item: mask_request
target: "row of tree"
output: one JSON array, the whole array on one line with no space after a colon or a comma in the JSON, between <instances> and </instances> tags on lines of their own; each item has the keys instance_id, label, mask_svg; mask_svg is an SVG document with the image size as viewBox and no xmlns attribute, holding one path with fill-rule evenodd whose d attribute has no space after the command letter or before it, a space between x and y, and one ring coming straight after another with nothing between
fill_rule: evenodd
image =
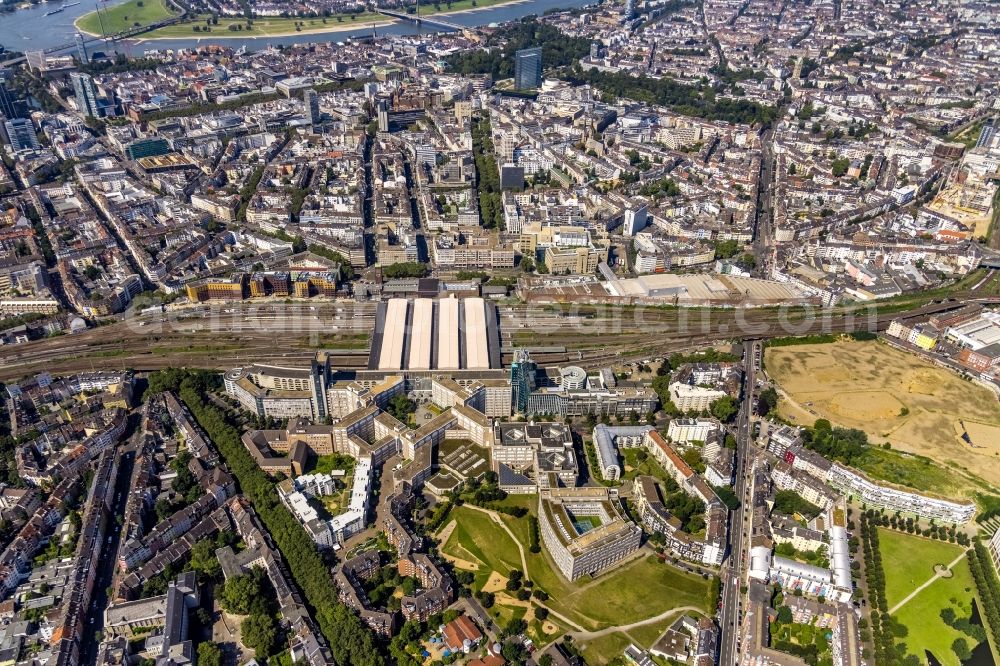
<instances>
[{"instance_id":1,"label":"row of tree","mask_svg":"<svg viewBox=\"0 0 1000 666\"><path fill-rule=\"evenodd\" d=\"M844 334L832 333L827 334L819 334L799 336L791 336L772 338L765 343L765 347L796 346L801 345L824 344L828 344L836 342L844 337ZM846 334L849 339L857 341L868 341L877 339L877 334L869 331L857 331L852 333Z\"/></svg>"},{"instance_id":2,"label":"row of tree","mask_svg":"<svg viewBox=\"0 0 1000 666\"><path fill-rule=\"evenodd\" d=\"M18 442L11 434L11 423L6 405L6 401L0 400L0 480L14 487L22 487L24 482L20 479L14 455ZM0 383L0 393L4 392L4 385Z\"/></svg>"},{"instance_id":3,"label":"row of tree","mask_svg":"<svg viewBox=\"0 0 1000 666\"><path fill-rule=\"evenodd\" d=\"M885 576L879 544L878 529L868 521L868 515L862 514L860 521L860 533L863 552L869 605L871 612L872 634L875 653L875 663L881 666L917 666L922 662L914 655L907 655L906 643L897 643L896 639L908 636L908 629L890 616L885 588Z\"/></svg>"},{"instance_id":4,"label":"row of tree","mask_svg":"<svg viewBox=\"0 0 1000 666\"><path fill-rule=\"evenodd\" d=\"M448 494L449 499L456 505L460 506L466 502L477 507L518 518L524 517L528 512L525 507L502 504L507 497L507 493L499 487L498 475L492 471L487 471L482 480L472 478L459 485Z\"/></svg>"},{"instance_id":5,"label":"row of tree","mask_svg":"<svg viewBox=\"0 0 1000 666\"><path fill-rule=\"evenodd\" d=\"M532 515L528 515L529 531L529 551L536 554L541 552L539 523L537 518Z\"/></svg>"},{"instance_id":6,"label":"row of tree","mask_svg":"<svg viewBox=\"0 0 1000 666\"><path fill-rule=\"evenodd\" d=\"M439 528L443 526L450 515L451 510L454 505L449 499L445 501L437 503L427 514L424 521L424 528L427 533L431 533L436 532Z\"/></svg>"},{"instance_id":7,"label":"row of tree","mask_svg":"<svg viewBox=\"0 0 1000 666\"><path fill-rule=\"evenodd\" d=\"M659 376L667 375L672 370L676 370L682 365L692 363L734 363L740 360L738 356L729 352L722 352L715 349L709 349L704 351L688 353L678 352L671 355L663 360L655 372Z\"/></svg>"},{"instance_id":8,"label":"row of tree","mask_svg":"<svg viewBox=\"0 0 1000 666\"><path fill-rule=\"evenodd\" d=\"M308 250L314 254L325 258L340 265L340 275L342 279L351 280L354 276L354 270L350 263L338 252L331 250L325 246L313 243L308 245Z\"/></svg>"},{"instance_id":9,"label":"row of tree","mask_svg":"<svg viewBox=\"0 0 1000 666\"><path fill-rule=\"evenodd\" d=\"M895 653L895 642L891 636L885 636L881 620L883 616L888 617L888 606L885 597L885 586L884 573L882 569L877 530L869 524L866 516L862 515L860 521L860 532L867 586L868 600L871 611L872 631L876 663L889 663L883 660L887 653Z\"/></svg>"},{"instance_id":10,"label":"row of tree","mask_svg":"<svg viewBox=\"0 0 1000 666\"><path fill-rule=\"evenodd\" d=\"M870 523L877 525L884 528L889 528L942 541L947 541L965 546L970 543L968 535L954 526L936 525L933 520L928 527L922 528L919 521L911 517L904 518L899 512L889 516L883 511L877 512L870 508L867 513Z\"/></svg>"},{"instance_id":11,"label":"row of tree","mask_svg":"<svg viewBox=\"0 0 1000 666\"><path fill-rule=\"evenodd\" d=\"M429 271L427 264L420 262L397 262L399 263L390 264L382 267L382 271L383 277L392 279L399 278L418 278L426 276Z\"/></svg>"},{"instance_id":12,"label":"row of tree","mask_svg":"<svg viewBox=\"0 0 1000 666\"><path fill-rule=\"evenodd\" d=\"M982 613L994 639L994 643L1000 644L1000 578L993 566L991 557L985 546L977 540L968 552L968 560L979 595L983 605Z\"/></svg>"},{"instance_id":13,"label":"row of tree","mask_svg":"<svg viewBox=\"0 0 1000 666\"><path fill-rule=\"evenodd\" d=\"M503 229L503 205L500 179L492 137L489 117L478 116L472 120L471 131L474 161L476 170L479 211L483 227L490 229Z\"/></svg>"},{"instance_id":14,"label":"row of tree","mask_svg":"<svg viewBox=\"0 0 1000 666\"><path fill-rule=\"evenodd\" d=\"M297 520L277 499L273 483L255 463L241 443L239 431L227 419L225 414L208 400L207 392L218 384L219 377L212 373L171 368L151 375L148 388L153 391L176 390L199 424L214 442L227 465L238 481L243 494L248 498L273 538L287 564L295 583L300 589L332 651L332 655L337 664L347 666L377 666L382 660L378 646L371 633L354 612L339 601L328 569L313 543Z\"/></svg>"}]
</instances>

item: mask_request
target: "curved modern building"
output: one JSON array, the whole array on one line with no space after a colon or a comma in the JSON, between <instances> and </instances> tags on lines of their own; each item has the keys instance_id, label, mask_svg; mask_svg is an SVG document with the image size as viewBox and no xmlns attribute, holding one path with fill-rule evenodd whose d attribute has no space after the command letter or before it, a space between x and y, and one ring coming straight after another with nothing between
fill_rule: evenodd
<instances>
[{"instance_id":1,"label":"curved modern building","mask_svg":"<svg viewBox=\"0 0 1000 666\"><path fill-rule=\"evenodd\" d=\"M587 384L587 375L586 371L579 367L575 366L568 366L560 368L560 385L563 390L582 390L586 388Z\"/></svg>"}]
</instances>

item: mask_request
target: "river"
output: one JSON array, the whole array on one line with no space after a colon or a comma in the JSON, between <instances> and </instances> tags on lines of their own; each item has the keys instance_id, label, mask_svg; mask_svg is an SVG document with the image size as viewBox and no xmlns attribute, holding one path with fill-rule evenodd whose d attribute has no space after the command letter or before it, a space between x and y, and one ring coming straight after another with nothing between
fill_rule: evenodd
<instances>
[{"instance_id":1,"label":"river","mask_svg":"<svg viewBox=\"0 0 1000 666\"><path fill-rule=\"evenodd\" d=\"M44 17L45 13L61 6L60 0L53 0L29 8L0 14L0 44L9 50L22 51L39 50L72 42L74 33L73 21L83 15L95 10L95 5L88 0L54 15ZM272 45L345 40L349 37L370 36L373 28L369 25L349 30L294 35L285 37L272 37L221 39L217 38L153 40L132 44L130 51L132 55L139 55L146 49L177 49L215 43L236 48L246 46L248 50L257 50ZM588 4L594 0L532 0L523 2L455 13L444 16L449 22L471 27L514 20L530 14L540 14L554 8L574 8ZM377 29L379 34L416 34L416 27L408 22L397 22ZM90 52L102 50L96 43L88 45ZM125 0L110 0L106 5L113 6Z\"/></svg>"}]
</instances>

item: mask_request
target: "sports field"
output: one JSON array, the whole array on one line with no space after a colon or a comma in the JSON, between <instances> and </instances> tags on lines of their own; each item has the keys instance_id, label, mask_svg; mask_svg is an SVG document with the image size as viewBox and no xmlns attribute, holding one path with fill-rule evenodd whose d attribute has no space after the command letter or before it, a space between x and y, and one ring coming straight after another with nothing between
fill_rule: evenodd
<instances>
[{"instance_id":1,"label":"sports field","mask_svg":"<svg viewBox=\"0 0 1000 666\"><path fill-rule=\"evenodd\" d=\"M167 6L165 0L128 0L127 2L100 10L100 17L96 11L84 15L75 22L76 27L85 32L95 35L101 35L103 21L103 32L107 34L114 34L138 25L148 25L175 15L174 11Z\"/></svg>"},{"instance_id":2,"label":"sports field","mask_svg":"<svg viewBox=\"0 0 1000 666\"><path fill-rule=\"evenodd\" d=\"M952 643L958 638L964 638L972 648L976 646L975 639L945 623L941 616L941 610L952 608L958 618L970 618L975 587L967 561L963 558L944 576L934 579L935 566L949 564L963 554L963 548L955 545L879 528L879 543L886 580L886 596L890 610L902 604L891 616L907 628L907 635L898 641L906 644L908 653L918 657L922 663L927 663L925 653L929 651L944 666L961 666L958 658L952 649ZM929 581L933 582L907 600L908 596Z\"/></svg>"},{"instance_id":3,"label":"sports field","mask_svg":"<svg viewBox=\"0 0 1000 666\"><path fill-rule=\"evenodd\" d=\"M873 444L890 443L894 449L922 455L980 476L991 484L1000 486L1000 404L990 391L964 380L955 373L877 341L843 341L831 344L787 346L766 349L766 371L779 385L782 395L778 409L780 415L795 423L810 425L817 419L826 418L835 425L865 430ZM944 488L919 488L939 492L956 491L969 496L972 489ZM968 442L961 437L966 431L970 437Z\"/></svg>"}]
</instances>

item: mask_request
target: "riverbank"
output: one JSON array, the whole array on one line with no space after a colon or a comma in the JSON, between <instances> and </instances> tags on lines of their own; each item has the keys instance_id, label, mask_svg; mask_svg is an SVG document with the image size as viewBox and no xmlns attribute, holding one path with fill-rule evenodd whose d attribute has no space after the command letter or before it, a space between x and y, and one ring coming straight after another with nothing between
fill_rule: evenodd
<instances>
[{"instance_id":1,"label":"riverbank","mask_svg":"<svg viewBox=\"0 0 1000 666\"><path fill-rule=\"evenodd\" d=\"M512 6L523 4L531 4L532 0L497 0L495 3L488 0L478 0L478 4L473 4L473 0L461 0L452 3L452 8L442 11L433 11L421 15L434 16L444 15L448 16L472 13L485 9L490 9L503 6L503 7ZM460 9L453 8L460 5L465 7Z\"/></svg>"},{"instance_id":2,"label":"riverbank","mask_svg":"<svg viewBox=\"0 0 1000 666\"><path fill-rule=\"evenodd\" d=\"M146 49L182 50L214 43L237 49L259 50L266 45L289 45L363 38L372 36L371 22L364 24L346 19L340 25L329 19L327 25L309 26L307 21L306 28L315 28L308 33L296 32L293 26L285 25L281 37L265 36L245 31L228 33L227 20L219 19L220 27L207 34L189 34L173 39L163 38L138 47L137 55ZM0 15L0 44L14 51L50 49L72 43L78 30L73 21L95 10L93 3L83 3L52 16L43 16L51 7L42 3L30 9L14 11ZM482 26L518 20L529 14L541 15L550 10L581 7L594 0L535 0L524 2L488 3L483 0L474 8L453 0L449 21L473 29ZM413 35L437 30L426 24L422 30L409 20L387 23L389 17L380 16L375 20L378 36ZM102 49L111 54L135 49L137 39L163 37L162 33L152 34L148 32L117 43L102 44ZM100 6L110 9L129 0L108 0ZM447 2L440 2L441 10L447 10ZM432 10L432 5L422 7L422 12ZM90 33L102 32L99 27Z\"/></svg>"},{"instance_id":3,"label":"riverbank","mask_svg":"<svg viewBox=\"0 0 1000 666\"><path fill-rule=\"evenodd\" d=\"M153 42L165 40L192 39L199 41L293 37L307 35L333 34L371 28L378 30L401 22L378 13L342 14L327 17L301 18L264 17L248 20L238 17L219 17L216 24L208 24L209 15L201 15L197 18L157 29L136 37L136 43ZM456 0L450 3L439 3L432 11L423 11L422 16L449 16L473 13L486 9L493 9L531 3L530 0ZM99 27L95 27L98 12L92 12L77 19L74 24L81 32L93 37L100 37ZM161 3L165 0L128 0L106 12L118 10L118 16L128 17L137 3ZM117 32L134 26L123 21L117 21L114 26L108 26L105 18L105 28L108 33ZM168 14L144 23L151 23L167 18L173 14Z\"/></svg>"},{"instance_id":4,"label":"riverbank","mask_svg":"<svg viewBox=\"0 0 1000 666\"><path fill-rule=\"evenodd\" d=\"M193 39L201 41L290 37L315 34L331 34L356 31L360 29L382 28L397 22L379 14L356 15L354 20L347 19L339 20L333 17L309 19L251 19L252 30L246 28L247 23L245 19L220 19L218 25L213 25L211 31L200 30L195 32L194 28L205 26L204 18L163 27L137 37L137 43L182 39ZM238 26L243 29L229 29L229 25Z\"/></svg>"},{"instance_id":5,"label":"riverbank","mask_svg":"<svg viewBox=\"0 0 1000 666\"><path fill-rule=\"evenodd\" d=\"M76 19L73 24L76 29L87 35L95 37L101 37L102 33L115 34L131 28L154 24L160 21L176 16L178 13L166 4L165 0L128 0L124 3L105 8L99 14L96 10L83 15Z\"/></svg>"}]
</instances>

